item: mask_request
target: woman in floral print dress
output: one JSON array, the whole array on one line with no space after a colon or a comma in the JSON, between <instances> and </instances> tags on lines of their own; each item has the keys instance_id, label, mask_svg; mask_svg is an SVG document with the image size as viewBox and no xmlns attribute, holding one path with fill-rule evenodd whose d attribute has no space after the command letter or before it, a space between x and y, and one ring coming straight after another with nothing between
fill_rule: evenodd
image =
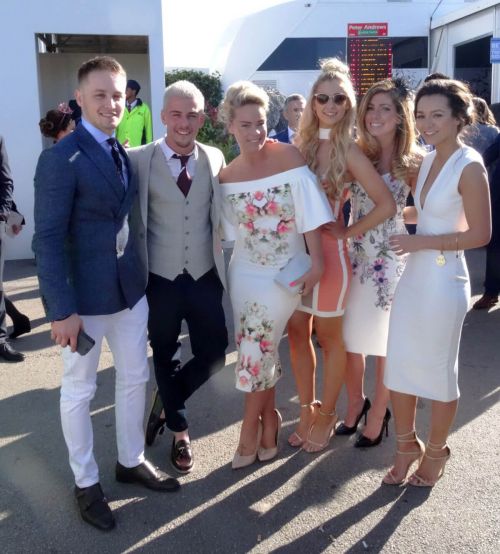
<instances>
[{"instance_id":1,"label":"woman in floral print dress","mask_svg":"<svg viewBox=\"0 0 500 554\"><path fill-rule=\"evenodd\" d=\"M411 99L405 85L400 80L386 80L375 84L367 91L360 104L358 115L358 144L375 165L396 202L397 214L363 234L352 238L349 247L353 276L344 318L344 336L347 352L346 384L348 393L348 408L346 418L336 429L336 434L347 435L355 433L361 418L365 415L366 426L354 445L364 447L375 446L381 442L383 431L386 431L391 414L387 407L390 395L383 383L383 379L391 303L397 283L402 274L405 264L405 257L397 257L389 247L389 236L406 234L403 216L406 200L416 176L416 166L420 158L417 150ZM354 181L351 186L351 222L356 222L372 209L373 203L359 184ZM363 385L366 355L376 355L376 389L373 404L364 396Z\"/></svg>"},{"instance_id":2,"label":"woman in floral print dress","mask_svg":"<svg viewBox=\"0 0 500 554\"><path fill-rule=\"evenodd\" d=\"M300 295L290 293L273 281L280 269L297 253L304 252L306 242L312 261L312 268L295 281L301 285L302 293L307 294L319 279L323 268L320 238L318 227L332 220L332 213L325 195L314 176L305 165L302 156L295 147L287 144L267 142L266 124L267 94L254 84L244 81L233 84L227 91L220 112L229 130L236 138L241 154L220 172L222 203L221 223L226 240L236 240L229 268L229 292L233 309L238 358L236 364L236 387L246 393L244 414L238 447L232 465L234 469L247 466L256 460L267 461L276 456L281 417L275 406L274 387L281 374L278 356L278 346L287 322L299 303Z\"/></svg>"}]
</instances>

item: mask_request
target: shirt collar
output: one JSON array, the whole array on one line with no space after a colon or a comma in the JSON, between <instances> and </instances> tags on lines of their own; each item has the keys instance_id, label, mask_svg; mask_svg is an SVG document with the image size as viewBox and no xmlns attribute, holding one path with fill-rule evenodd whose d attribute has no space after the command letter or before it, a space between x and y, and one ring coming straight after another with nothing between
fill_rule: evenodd
<instances>
[{"instance_id":1,"label":"shirt collar","mask_svg":"<svg viewBox=\"0 0 500 554\"><path fill-rule=\"evenodd\" d=\"M83 126L93 137L99 144L101 144L106 141L110 138L110 136L94 126L82 117L81 122ZM112 132L111 138L115 136L115 132Z\"/></svg>"},{"instance_id":2,"label":"shirt collar","mask_svg":"<svg viewBox=\"0 0 500 554\"><path fill-rule=\"evenodd\" d=\"M175 154L180 155L172 149L170 148L166 142L166 140L162 140L160 144L161 144L161 147L164 152L167 159L168 160L170 160ZM198 148L196 144L196 142L193 149L188 155L192 156L196 160L198 157Z\"/></svg>"},{"instance_id":3,"label":"shirt collar","mask_svg":"<svg viewBox=\"0 0 500 554\"><path fill-rule=\"evenodd\" d=\"M288 128L288 134L289 138L292 138L296 133L296 131L295 131L289 127Z\"/></svg>"}]
</instances>

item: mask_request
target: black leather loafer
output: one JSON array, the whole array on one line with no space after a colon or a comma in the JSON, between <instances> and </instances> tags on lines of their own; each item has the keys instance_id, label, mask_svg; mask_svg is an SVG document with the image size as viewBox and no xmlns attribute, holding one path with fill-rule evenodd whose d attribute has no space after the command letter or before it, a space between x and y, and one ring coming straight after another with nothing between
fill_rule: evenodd
<instances>
[{"instance_id":1,"label":"black leather loafer","mask_svg":"<svg viewBox=\"0 0 500 554\"><path fill-rule=\"evenodd\" d=\"M183 440L176 441L174 436L171 451L171 462L175 470L180 473L186 474L192 471L194 464L193 454L191 448L190 442Z\"/></svg>"},{"instance_id":2,"label":"black leather loafer","mask_svg":"<svg viewBox=\"0 0 500 554\"><path fill-rule=\"evenodd\" d=\"M15 350L9 343L5 342L0 344L0 360L11 362L22 362L25 358L24 354Z\"/></svg>"},{"instance_id":3,"label":"black leather loafer","mask_svg":"<svg viewBox=\"0 0 500 554\"><path fill-rule=\"evenodd\" d=\"M127 468L118 462L116 465L116 481L124 483L132 483L139 484L156 491L165 492L172 492L177 491L180 487L179 482L175 479L170 477L147 460L141 464L132 468Z\"/></svg>"},{"instance_id":4,"label":"black leather loafer","mask_svg":"<svg viewBox=\"0 0 500 554\"><path fill-rule=\"evenodd\" d=\"M81 516L84 521L97 528L104 531L111 531L115 526L115 521L99 482L89 487L83 488L75 487L75 494L78 504Z\"/></svg>"}]
</instances>

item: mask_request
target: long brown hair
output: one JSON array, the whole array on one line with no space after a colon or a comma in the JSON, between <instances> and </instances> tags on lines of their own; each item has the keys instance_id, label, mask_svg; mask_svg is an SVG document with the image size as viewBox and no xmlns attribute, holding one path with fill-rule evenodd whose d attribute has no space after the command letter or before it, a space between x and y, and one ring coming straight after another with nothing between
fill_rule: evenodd
<instances>
[{"instance_id":1,"label":"long brown hair","mask_svg":"<svg viewBox=\"0 0 500 554\"><path fill-rule=\"evenodd\" d=\"M403 81L399 79L387 79L376 83L370 87L361 100L358 111L357 120L358 145L375 166L379 161L381 150L379 142L368 132L365 122L366 114L374 96L379 93L385 93L389 95L396 110L399 120L396 130L394 146L391 164L391 175L397 179L408 182L408 170L414 169L417 162L423 153L417 144L411 92Z\"/></svg>"}]
</instances>

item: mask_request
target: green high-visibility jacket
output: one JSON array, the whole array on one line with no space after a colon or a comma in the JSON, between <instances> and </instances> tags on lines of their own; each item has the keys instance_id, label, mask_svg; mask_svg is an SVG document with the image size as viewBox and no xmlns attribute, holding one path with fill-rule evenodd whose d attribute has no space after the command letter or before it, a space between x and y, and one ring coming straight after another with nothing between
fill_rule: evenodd
<instances>
[{"instance_id":1,"label":"green high-visibility jacket","mask_svg":"<svg viewBox=\"0 0 500 554\"><path fill-rule=\"evenodd\" d=\"M123 145L127 139L129 147L134 147L146 144L152 141L152 121L151 112L148 106L141 99L137 99L137 104L130 112L125 108L123 117L116 131L116 138Z\"/></svg>"}]
</instances>

